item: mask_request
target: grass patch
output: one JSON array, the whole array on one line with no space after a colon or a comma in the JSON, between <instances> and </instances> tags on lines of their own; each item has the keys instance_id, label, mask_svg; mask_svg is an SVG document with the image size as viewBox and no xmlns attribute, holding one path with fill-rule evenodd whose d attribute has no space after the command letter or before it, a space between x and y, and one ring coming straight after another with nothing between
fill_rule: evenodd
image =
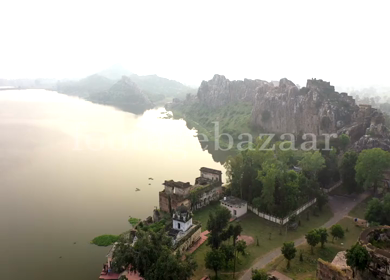
<instances>
[{"instance_id":1,"label":"grass patch","mask_svg":"<svg viewBox=\"0 0 390 280\"><path fill-rule=\"evenodd\" d=\"M345 231L348 227L348 232L345 232L345 237L336 241L332 244L331 240L332 240L331 236L327 237L329 242L325 244L325 248L321 249L319 244L314 248L314 255L311 254L309 245L305 244L297 247L297 253L295 258L291 262L291 266L289 270L286 269L287 262L283 256L276 258L273 262L266 266L266 270L269 271L276 270L295 280L301 280L316 279L317 260L320 258L328 262L332 262L332 261L338 252L346 250L356 243L361 233L364 229L355 225L354 221L349 218L344 218L339 223ZM302 249L304 262L299 262L299 254Z\"/></svg>"},{"instance_id":2,"label":"grass patch","mask_svg":"<svg viewBox=\"0 0 390 280\"><path fill-rule=\"evenodd\" d=\"M206 230L207 230L207 222L209 218L209 213L214 212L220 204L218 200L217 202L212 202L208 205L198 210L194 211L193 216L193 220L199 221L202 225L202 232Z\"/></svg>"},{"instance_id":3,"label":"grass patch","mask_svg":"<svg viewBox=\"0 0 390 280\"><path fill-rule=\"evenodd\" d=\"M367 208L368 202L373 198L370 196L368 197L360 203L355 206L349 213L349 216L356 218L363 219L365 219L365 212Z\"/></svg>"},{"instance_id":4,"label":"grass patch","mask_svg":"<svg viewBox=\"0 0 390 280\"><path fill-rule=\"evenodd\" d=\"M96 237L89 243L99 246L108 246L113 244L119 240L119 236L115 235L102 235L97 237Z\"/></svg>"},{"instance_id":5,"label":"grass patch","mask_svg":"<svg viewBox=\"0 0 390 280\"><path fill-rule=\"evenodd\" d=\"M273 262L266 266L266 271L273 271L275 270L295 280L316 280L317 259L320 258L326 261L331 262L338 252L343 249L333 245L329 245L324 248L320 248L320 246L315 247L314 254L311 254L309 245L305 244L297 247L297 253L295 257L291 262L290 269L286 270L287 262L283 256L276 258ZM302 251L303 257L303 262L300 261L299 258L300 251Z\"/></svg>"},{"instance_id":6,"label":"grass patch","mask_svg":"<svg viewBox=\"0 0 390 280\"><path fill-rule=\"evenodd\" d=\"M311 229L320 227L333 217L333 213L327 204L319 215L318 217L310 215L310 220L306 222L306 212L301 213L298 217L301 221L301 224L296 231L286 231L286 227L282 227L282 233L280 236L280 225L271 222L261 218L249 211L242 219L233 223L240 223L243 229L242 235L248 235L253 237L255 242L247 247L247 254L245 257L241 256L239 257L240 261L236 264L236 269L239 273L236 274L237 279L245 270L249 269L256 260L267 253L281 246L285 242L292 241L301 237ZM210 248L204 244L194 252L194 257L198 264L198 268L195 272L193 279L199 279L206 275L215 275L212 271L205 269L204 257ZM208 217L208 213L214 209L213 207L205 207L199 216L207 223ZM223 271L220 273L231 273L232 270ZM257 237L259 241L259 246L256 246L256 241ZM270 234L271 232L271 240L269 240Z\"/></svg>"}]
</instances>

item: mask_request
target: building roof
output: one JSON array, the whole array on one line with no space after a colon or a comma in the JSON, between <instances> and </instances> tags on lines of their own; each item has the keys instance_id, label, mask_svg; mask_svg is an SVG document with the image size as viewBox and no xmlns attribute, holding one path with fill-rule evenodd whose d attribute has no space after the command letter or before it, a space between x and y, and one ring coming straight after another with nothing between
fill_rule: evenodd
<instances>
[{"instance_id":1,"label":"building roof","mask_svg":"<svg viewBox=\"0 0 390 280\"><path fill-rule=\"evenodd\" d=\"M180 181L175 181L171 180L167 181L168 180L164 181L163 185L175 188L179 188L183 189L191 187L191 184L188 182L185 183Z\"/></svg>"},{"instance_id":2,"label":"building roof","mask_svg":"<svg viewBox=\"0 0 390 280\"><path fill-rule=\"evenodd\" d=\"M187 207L184 205L180 205L180 206L176 208L176 212L183 213L188 213L188 209L189 211L188 207Z\"/></svg>"},{"instance_id":3,"label":"building roof","mask_svg":"<svg viewBox=\"0 0 390 280\"><path fill-rule=\"evenodd\" d=\"M179 234L180 230L179 230L172 228L168 231L168 236L170 236L175 239L176 239L177 235Z\"/></svg>"},{"instance_id":4,"label":"building roof","mask_svg":"<svg viewBox=\"0 0 390 280\"><path fill-rule=\"evenodd\" d=\"M210 173L219 175L223 173L219 170L217 170L205 167L201 167L200 170L202 172Z\"/></svg>"},{"instance_id":5,"label":"building roof","mask_svg":"<svg viewBox=\"0 0 390 280\"><path fill-rule=\"evenodd\" d=\"M220 200L222 202L231 206L237 206L235 207L242 206L243 206L247 204L247 202L243 200L232 196L227 196L229 197L224 197L224 199Z\"/></svg>"}]
</instances>

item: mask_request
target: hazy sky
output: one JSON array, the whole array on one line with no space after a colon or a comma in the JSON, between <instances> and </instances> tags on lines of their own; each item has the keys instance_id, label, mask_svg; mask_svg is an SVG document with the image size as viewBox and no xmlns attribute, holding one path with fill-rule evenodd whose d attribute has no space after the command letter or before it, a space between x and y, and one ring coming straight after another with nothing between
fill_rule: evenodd
<instances>
[{"instance_id":1,"label":"hazy sky","mask_svg":"<svg viewBox=\"0 0 390 280\"><path fill-rule=\"evenodd\" d=\"M389 1L296 1L166 1L79 1L1 0L0 5L0 78L73 77L83 77L118 63L138 74L155 74L196 86L203 80L209 80L216 73L225 75L230 79L257 78L267 80L275 80L286 77L299 84L304 84L306 79L314 77L330 81L334 85L356 86L376 84L390 85L389 68L390 64Z\"/></svg>"}]
</instances>

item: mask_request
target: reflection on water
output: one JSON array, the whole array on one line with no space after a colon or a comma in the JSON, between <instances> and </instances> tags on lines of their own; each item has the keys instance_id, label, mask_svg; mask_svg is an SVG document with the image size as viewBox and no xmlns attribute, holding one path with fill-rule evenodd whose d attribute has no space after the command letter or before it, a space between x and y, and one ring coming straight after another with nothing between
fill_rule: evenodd
<instances>
[{"instance_id":1,"label":"reflection on water","mask_svg":"<svg viewBox=\"0 0 390 280\"><path fill-rule=\"evenodd\" d=\"M187 128L184 121L161 118L164 109L148 110L141 115L137 115L52 92L40 90L0 91L0 263L1 279L35 279L82 280L97 279L108 248L102 248L88 244L92 238L101 234L116 234L128 229L128 215L143 218L151 215L153 207L158 206L158 193L162 188L162 181L169 179L193 182L201 166L223 170L220 156L211 156L207 151L203 151L194 131ZM136 187L142 190L135 192Z\"/></svg>"}]
</instances>

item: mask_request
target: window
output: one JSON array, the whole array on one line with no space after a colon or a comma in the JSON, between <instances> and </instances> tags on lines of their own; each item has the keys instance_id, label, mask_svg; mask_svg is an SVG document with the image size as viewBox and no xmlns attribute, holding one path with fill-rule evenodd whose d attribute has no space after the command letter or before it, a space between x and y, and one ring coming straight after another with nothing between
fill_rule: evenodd
<instances>
[{"instance_id":1,"label":"window","mask_svg":"<svg viewBox=\"0 0 390 280\"><path fill-rule=\"evenodd\" d=\"M233 211L235 217L237 214L236 210Z\"/></svg>"},{"instance_id":2,"label":"window","mask_svg":"<svg viewBox=\"0 0 390 280\"><path fill-rule=\"evenodd\" d=\"M178 223L178 229L180 229L180 223Z\"/></svg>"}]
</instances>

